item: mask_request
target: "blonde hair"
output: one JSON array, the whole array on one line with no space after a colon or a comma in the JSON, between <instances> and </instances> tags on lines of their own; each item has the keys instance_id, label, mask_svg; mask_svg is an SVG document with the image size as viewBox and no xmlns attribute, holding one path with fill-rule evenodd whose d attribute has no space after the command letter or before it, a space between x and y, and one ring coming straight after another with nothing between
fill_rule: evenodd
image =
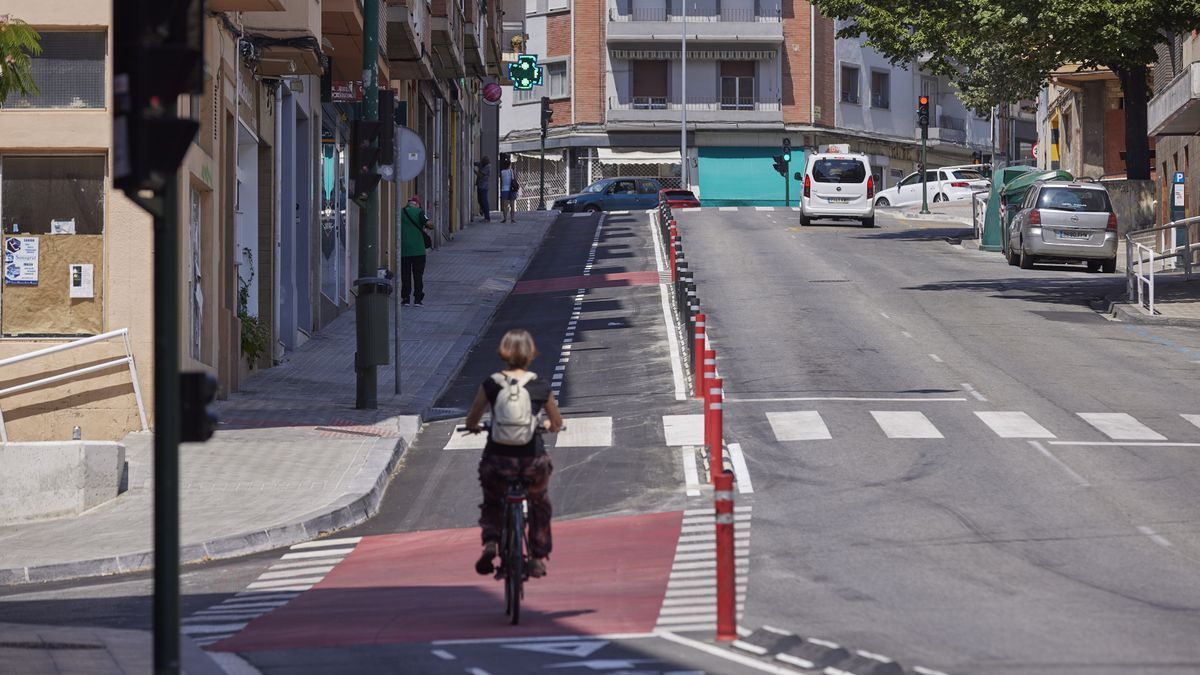
<instances>
[{"instance_id":1,"label":"blonde hair","mask_svg":"<svg viewBox=\"0 0 1200 675\"><path fill-rule=\"evenodd\" d=\"M506 332L502 338L498 347L497 352L501 359L512 369L526 369L538 354L534 341L529 332L523 329L513 329Z\"/></svg>"}]
</instances>

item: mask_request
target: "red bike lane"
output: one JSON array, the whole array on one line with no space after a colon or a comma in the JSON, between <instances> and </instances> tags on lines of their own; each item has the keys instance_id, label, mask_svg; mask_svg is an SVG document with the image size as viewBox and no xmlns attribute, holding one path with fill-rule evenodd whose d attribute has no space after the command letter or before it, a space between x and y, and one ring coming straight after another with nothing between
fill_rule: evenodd
<instances>
[{"instance_id":1,"label":"red bike lane","mask_svg":"<svg viewBox=\"0 0 1200 675\"><path fill-rule=\"evenodd\" d=\"M283 607L249 623L241 632L207 649L243 652L362 645L399 644L439 640L572 635L594 635L649 632L653 629L664 597L682 522L681 512L650 514L554 522L554 551L550 558L547 577L526 582L520 625L510 626L503 610L503 584L490 576L479 576L472 570L480 548L478 529L472 528L391 534L364 538L350 555L318 584Z\"/></svg>"}]
</instances>

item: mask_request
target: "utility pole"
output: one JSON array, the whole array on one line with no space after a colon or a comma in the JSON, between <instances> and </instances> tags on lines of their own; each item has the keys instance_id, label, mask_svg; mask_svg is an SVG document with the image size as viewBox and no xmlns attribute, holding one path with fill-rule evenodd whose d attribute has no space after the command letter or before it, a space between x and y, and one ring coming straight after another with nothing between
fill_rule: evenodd
<instances>
[{"instance_id":1,"label":"utility pole","mask_svg":"<svg viewBox=\"0 0 1200 675\"><path fill-rule=\"evenodd\" d=\"M366 302L366 295L376 291L375 286L358 284L359 292L356 304L356 333L358 349L356 356L356 409L375 409L377 405L377 367L364 348L370 339L367 335L377 323L386 330L386 320L372 315L379 309L386 311L386 303ZM379 119L378 95L379 91L378 50L379 0L365 0L363 5L364 21L363 77L364 97L362 108L362 119L369 125ZM378 276L379 252L379 202L376 176L374 185L370 186L361 204L360 217L358 276L360 280ZM371 172L378 173L376 158L371 158L368 163ZM377 126L376 137L371 146L378 150Z\"/></svg>"},{"instance_id":2,"label":"utility pole","mask_svg":"<svg viewBox=\"0 0 1200 675\"><path fill-rule=\"evenodd\" d=\"M541 107L540 112L541 119L539 176L539 199L538 210L545 210L545 145L548 132L548 128L552 120L553 112L551 105L551 99L547 96L542 96L540 100Z\"/></svg>"},{"instance_id":3,"label":"utility pole","mask_svg":"<svg viewBox=\"0 0 1200 675\"><path fill-rule=\"evenodd\" d=\"M929 117L929 98L925 95L921 95L918 100L918 121L921 131L921 161L922 203L921 214L929 214L927 188L927 179L928 173L926 164L927 158L927 148Z\"/></svg>"},{"instance_id":4,"label":"utility pole","mask_svg":"<svg viewBox=\"0 0 1200 675\"><path fill-rule=\"evenodd\" d=\"M681 67L681 126L680 130L681 166L681 189L689 189L689 171L687 149L687 139L686 126L687 122L686 107L686 97L687 87L686 83L687 67L687 41L686 37L687 25L687 0L680 0L682 12Z\"/></svg>"}]
</instances>

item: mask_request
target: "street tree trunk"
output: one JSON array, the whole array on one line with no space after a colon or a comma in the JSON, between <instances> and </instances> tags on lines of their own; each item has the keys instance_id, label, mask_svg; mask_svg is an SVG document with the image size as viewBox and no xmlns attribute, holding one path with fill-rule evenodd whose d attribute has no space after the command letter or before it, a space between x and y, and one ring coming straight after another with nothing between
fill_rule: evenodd
<instances>
[{"instance_id":1,"label":"street tree trunk","mask_svg":"<svg viewBox=\"0 0 1200 675\"><path fill-rule=\"evenodd\" d=\"M1124 98L1125 126L1125 154L1127 178L1133 180L1149 180L1151 176L1151 166L1147 116L1148 96L1148 69L1144 64L1130 67L1111 68L1119 76Z\"/></svg>"}]
</instances>

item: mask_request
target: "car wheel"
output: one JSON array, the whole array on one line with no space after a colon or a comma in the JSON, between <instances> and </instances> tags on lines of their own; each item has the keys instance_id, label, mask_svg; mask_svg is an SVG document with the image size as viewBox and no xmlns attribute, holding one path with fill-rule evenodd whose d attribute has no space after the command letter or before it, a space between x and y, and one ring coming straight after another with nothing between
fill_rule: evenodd
<instances>
[{"instance_id":1,"label":"car wheel","mask_svg":"<svg viewBox=\"0 0 1200 675\"><path fill-rule=\"evenodd\" d=\"M1094 273L1101 271L1103 261L1099 260L1086 260L1087 272Z\"/></svg>"},{"instance_id":2,"label":"car wheel","mask_svg":"<svg viewBox=\"0 0 1200 675\"><path fill-rule=\"evenodd\" d=\"M890 202L887 198L881 197L875 203L875 207L886 207L890 206Z\"/></svg>"},{"instance_id":3,"label":"car wheel","mask_svg":"<svg viewBox=\"0 0 1200 675\"><path fill-rule=\"evenodd\" d=\"M593 204L586 207L586 211L591 214L599 213L602 209L597 205Z\"/></svg>"},{"instance_id":4,"label":"car wheel","mask_svg":"<svg viewBox=\"0 0 1200 675\"><path fill-rule=\"evenodd\" d=\"M1115 257L1113 258L1107 259L1102 262L1102 273L1115 273L1116 271L1117 261Z\"/></svg>"},{"instance_id":5,"label":"car wheel","mask_svg":"<svg viewBox=\"0 0 1200 675\"><path fill-rule=\"evenodd\" d=\"M801 213L799 217L799 227L805 227L810 226L812 222L810 218Z\"/></svg>"},{"instance_id":6,"label":"car wheel","mask_svg":"<svg viewBox=\"0 0 1200 675\"><path fill-rule=\"evenodd\" d=\"M862 219L862 226L865 228L875 228L875 219L872 215L872 217Z\"/></svg>"},{"instance_id":7,"label":"car wheel","mask_svg":"<svg viewBox=\"0 0 1200 675\"><path fill-rule=\"evenodd\" d=\"M1022 246L1022 249L1019 254L1019 267L1022 269L1032 269L1034 264L1034 257L1028 253L1024 251Z\"/></svg>"},{"instance_id":8,"label":"car wheel","mask_svg":"<svg viewBox=\"0 0 1200 675\"><path fill-rule=\"evenodd\" d=\"M1011 245L1006 253L1006 257L1007 261L1010 266L1017 266L1019 263L1019 259Z\"/></svg>"}]
</instances>

